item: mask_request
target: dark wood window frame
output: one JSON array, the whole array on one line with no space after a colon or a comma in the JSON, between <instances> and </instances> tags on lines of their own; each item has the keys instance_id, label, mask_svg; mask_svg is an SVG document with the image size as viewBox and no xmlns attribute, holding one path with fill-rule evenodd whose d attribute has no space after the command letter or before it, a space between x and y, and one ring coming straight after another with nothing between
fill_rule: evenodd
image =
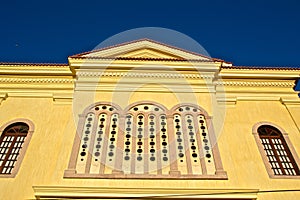
<instances>
[{"instance_id":1,"label":"dark wood window frame","mask_svg":"<svg viewBox=\"0 0 300 200\"><path fill-rule=\"evenodd\" d=\"M6 137L8 135L12 137L12 140L10 146L6 148L8 150L5 154L3 162L1 166L0 167L1 173L5 164L8 160L8 159L13 152L11 151L15 151L14 153L14 157L13 161L10 161L13 166L13 168L8 172L10 173L2 173L0 174L0 178L3 177L8 178L12 178L16 176L18 172L20 167L31 138L34 131L34 125L30 120L21 118L23 119L17 119L10 121L2 126L0 128L1 137L0 138L0 144L1 146L2 142L5 133ZM21 124L26 124L29 130L25 131L16 130L15 129L15 133L7 133L8 129L9 128L13 125L19 126ZM15 145L19 145L17 149L14 149ZM12 128L11 131L14 131Z\"/></svg>"},{"instance_id":2,"label":"dark wood window frame","mask_svg":"<svg viewBox=\"0 0 300 200\"><path fill-rule=\"evenodd\" d=\"M298 156L288 136L288 133L286 132L280 127L272 123L268 122L259 122L254 125L252 129L252 132L254 136L263 161L266 168L268 174L270 178L286 178L291 179L296 178L296 179L300 178L299 171L299 166L300 161ZM293 166L296 171L296 175L288 175L284 172L280 173L275 171L274 166L272 170L271 162L268 157L270 153L267 153L267 150L272 152L276 158L275 162L277 163L279 169L284 170L284 168L281 163L282 162L277 162L279 159L280 161L278 154L272 151L276 148L275 147L272 141L269 141L269 139L280 139L285 150L287 154L291 159L290 159ZM275 136L276 135L269 137L262 135L260 136L259 132L259 128L265 126L267 126L272 127L279 132L280 136L279 135ZM269 142L269 147L271 148L266 149L266 147L264 143L267 143L265 142ZM263 138L266 141L262 142Z\"/></svg>"}]
</instances>

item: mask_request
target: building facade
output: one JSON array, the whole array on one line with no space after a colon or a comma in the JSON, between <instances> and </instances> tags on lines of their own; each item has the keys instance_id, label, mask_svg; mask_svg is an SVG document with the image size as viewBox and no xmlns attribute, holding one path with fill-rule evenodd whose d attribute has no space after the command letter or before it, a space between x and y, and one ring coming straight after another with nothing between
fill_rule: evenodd
<instances>
[{"instance_id":1,"label":"building facade","mask_svg":"<svg viewBox=\"0 0 300 200\"><path fill-rule=\"evenodd\" d=\"M68 64L0 63L0 124L1 128L0 149L0 199L128 199L132 198L145 199L281 199L300 199L300 163L299 159L300 147L300 99L293 89L300 76L300 68L235 66L231 63L218 59L211 58L151 40L143 39L68 57Z\"/></svg>"}]
</instances>

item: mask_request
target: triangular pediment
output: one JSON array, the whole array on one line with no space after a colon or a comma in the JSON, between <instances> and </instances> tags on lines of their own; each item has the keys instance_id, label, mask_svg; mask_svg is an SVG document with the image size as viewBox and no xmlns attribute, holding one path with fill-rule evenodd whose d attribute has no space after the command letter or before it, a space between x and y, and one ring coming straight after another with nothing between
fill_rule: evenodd
<instances>
[{"instance_id":1,"label":"triangular pediment","mask_svg":"<svg viewBox=\"0 0 300 200\"><path fill-rule=\"evenodd\" d=\"M141 49L137 49L126 53L117 55L117 57L125 57L130 58L128 57L143 58L160 58L177 59L182 59L182 57L180 57L174 54L172 54L158 50L159 49L142 48Z\"/></svg>"},{"instance_id":2,"label":"triangular pediment","mask_svg":"<svg viewBox=\"0 0 300 200\"><path fill-rule=\"evenodd\" d=\"M145 58L150 59L148 58L159 59L189 59L198 60L211 61L212 59L203 55L188 51L175 47L167 45L162 43L147 39L141 39L143 40L138 40L109 47L95 50L88 52L71 56L71 58L94 58L92 59L99 58Z\"/></svg>"}]
</instances>

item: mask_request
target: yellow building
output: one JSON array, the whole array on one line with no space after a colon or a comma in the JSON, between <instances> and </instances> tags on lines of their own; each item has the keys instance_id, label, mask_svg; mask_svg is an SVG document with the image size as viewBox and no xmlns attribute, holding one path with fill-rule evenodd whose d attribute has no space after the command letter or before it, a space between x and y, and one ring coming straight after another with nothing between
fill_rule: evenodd
<instances>
[{"instance_id":1,"label":"yellow building","mask_svg":"<svg viewBox=\"0 0 300 200\"><path fill-rule=\"evenodd\" d=\"M72 56L68 58L68 64L0 63L0 124L1 128L0 149L0 199L128 199L132 198L143 199L272 199L300 199L300 160L300 100L293 88L295 81L300 77L300 68L265 67L265 68L237 66L219 59L214 59L154 41L143 39Z\"/></svg>"}]
</instances>

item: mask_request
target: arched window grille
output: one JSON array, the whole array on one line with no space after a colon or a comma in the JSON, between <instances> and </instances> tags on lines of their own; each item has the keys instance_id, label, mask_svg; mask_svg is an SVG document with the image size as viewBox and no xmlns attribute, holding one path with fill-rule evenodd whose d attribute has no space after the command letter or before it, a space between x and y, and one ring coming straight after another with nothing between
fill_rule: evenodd
<instances>
[{"instance_id":1,"label":"arched window grille","mask_svg":"<svg viewBox=\"0 0 300 200\"><path fill-rule=\"evenodd\" d=\"M217 146L217 145L211 141L215 141L212 128L209 116L200 107L193 105L176 106L170 110L166 109L164 106L154 102L139 102L128 106L124 110L115 104L105 103L99 103L88 107L80 117L79 125L78 129L79 137L76 137L69 166L65 173L65 177L88 177L111 178L192 178L205 179L209 178L222 179L227 179L226 173L223 170Z\"/></svg>"},{"instance_id":2,"label":"arched window grille","mask_svg":"<svg viewBox=\"0 0 300 200\"><path fill-rule=\"evenodd\" d=\"M76 169L78 173L83 174L87 173L94 174L111 174L114 167L115 162L116 164L117 141L119 133L119 115L120 109L116 106L106 103L102 103L88 108L85 114L81 116L80 133L81 135L79 152L77 156Z\"/></svg>"},{"instance_id":3,"label":"arched window grille","mask_svg":"<svg viewBox=\"0 0 300 200\"><path fill-rule=\"evenodd\" d=\"M291 152L282 134L278 129L273 126L269 125L260 125L257 130L261 143L262 144L269 163L274 175L284 175L293 176L298 175L300 174L299 169Z\"/></svg>"},{"instance_id":4,"label":"arched window grille","mask_svg":"<svg viewBox=\"0 0 300 200\"><path fill-rule=\"evenodd\" d=\"M26 123L21 121L15 120L13 120L15 121L8 124L3 130L0 139L0 175L12 175L14 176L16 174L22 160L32 132L33 132L33 126L31 122L29 122L30 126ZM22 148L26 148L24 149L22 151ZM29 120L25 120L26 122ZM30 135L29 137L28 139L28 135Z\"/></svg>"},{"instance_id":5,"label":"arched window grille","mask_svg":"<svg viewBox=\"0 0 300 200\"><path fill-rule=\"evenodd\" d=\"M178 167L182 174L193 174L204 175L208 174L213 175L216 173L215 159L212 152L212 148L214 144L212 144L212 139L209 133L206 117L204 113L197 107L192 105L183 105L176 108L174 112L173 123L176 140L175 139L176 147L177 159Z\"/></svg>"},{"instance_id":6,"label":"arched window grille","mask_svg":"<svg viewBox=\"0 0 300 200\"><path fill-rule=\"evenodd\" d=\"M167 136L166 109L162 106L157 105L150 103L141 103L130 107L125 111L127 120L125 126L127 126L125 130L126 135L124 141L124 151L125 153L123 163L122 171L126 174L146 174L157 175L168 174L170 170L169 167L169 154ZM134 166L129 171L128 166Z\"/></svg>"}]
</instances>

